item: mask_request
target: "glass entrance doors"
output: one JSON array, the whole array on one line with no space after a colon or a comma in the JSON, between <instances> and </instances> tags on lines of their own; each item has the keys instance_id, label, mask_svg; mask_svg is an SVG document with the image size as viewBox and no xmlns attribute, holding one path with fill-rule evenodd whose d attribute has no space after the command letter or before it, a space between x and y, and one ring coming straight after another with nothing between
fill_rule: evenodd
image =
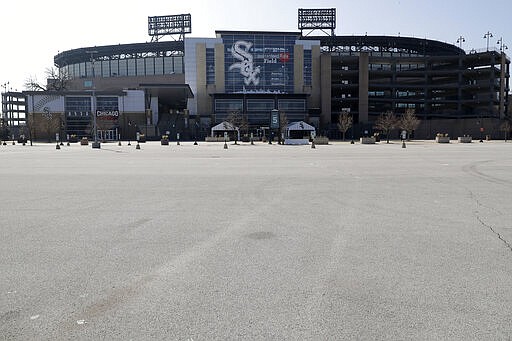
<instances>
[{"instance_id":1,"label":"glass entrance doors","mask_svg":"<svg viewBox=\"0 0 512 341\"><path fill-rule=\"evenodd\" d=\"M105 141L112 141L117 140L117 129L113 129L111 130L99 130L97 131L98 135L98 139Z\"/></svg>"}]
</instances>

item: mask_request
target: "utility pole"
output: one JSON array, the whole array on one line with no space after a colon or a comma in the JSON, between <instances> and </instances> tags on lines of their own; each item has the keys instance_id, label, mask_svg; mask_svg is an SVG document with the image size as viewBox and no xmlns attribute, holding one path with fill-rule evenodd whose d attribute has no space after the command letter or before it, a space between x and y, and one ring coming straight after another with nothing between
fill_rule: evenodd
<instances>
[{"instance_id":1,"label":"utility pole","mask_svg":"<svg viewBox=\"0 0 512 341\"><path fill-rule=\"evenodd\" d=\"M91 109L93 117L94 133L93 131L94 136L94 140L92 144L92 148L97 149L101 148L101 145L97 138L97 128L96 101L95 84L94 80L95 76L95 63L94 54L98 53L98 51L94 50L87 50L86 53L90 54L91 58L90 57L91 62L92 76L91 74L92 96Z\"/></svg>"},{"instance_id":2,"label":"utility pole","mask_svg":"<svg viewBox=\"0 0 512 341\"><path fill-rule=\"evenodd\" d=\"M492 33L488 31L486 34L484 34L483 38L486 39L487 39L487 51L489 51L489 39L493 37L493 34Z\"/></svg>"}]
</instances>

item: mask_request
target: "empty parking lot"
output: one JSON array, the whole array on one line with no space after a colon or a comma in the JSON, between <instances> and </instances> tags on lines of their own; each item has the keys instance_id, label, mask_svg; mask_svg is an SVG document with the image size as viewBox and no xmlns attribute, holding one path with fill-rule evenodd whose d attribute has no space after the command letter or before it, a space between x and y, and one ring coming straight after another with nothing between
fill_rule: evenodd
<instances>
[{"instance_id":1,"label":"empty parking lot","mask_svg":"<svg viewBox=\"0 0 512 341\"><path fill-rule=\"evenodd\" d=\"M316 147L245 144L224 149L222 142L162 146L158 143L145 143L137 151L134 145L103 144L100 150L75 144L56 150L54 145L0 146L0 339L124 339L218 340L241 339L512 339L512 261L512 235L510 193L512 186L512 143L494 142L440 145L429 141L413 141L404 148L396 141L390 144L362 145L337 142Z\"/></svg>"}]
</instances>

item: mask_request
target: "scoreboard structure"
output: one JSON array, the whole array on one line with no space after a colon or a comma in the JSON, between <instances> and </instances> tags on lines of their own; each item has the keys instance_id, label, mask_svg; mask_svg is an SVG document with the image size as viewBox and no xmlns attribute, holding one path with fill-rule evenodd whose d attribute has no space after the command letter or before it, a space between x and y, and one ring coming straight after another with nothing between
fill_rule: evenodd
<instances>
[{"instance_id":1,"label":"scoreboard structure","mask_svg":"<svg viewBox=\"0 0 512 341\"><path fill-rule=\"evenodd\" d=\"M178 35L178 40L183 42L185 34L191 33L191 14L181 14L179 15L154 16L148 17L148 34L152 37L152 41L158 41L160 37L170 35Z\"/></svg>"},{"instance_id":2,"label":"scoreboard structure","mask_svg":"<svg viewBox=\"0 0 512 341\"><path fill-rule=\"evenodd\" d=\"M334 31L336 27L336 8L324 9L308 9L298 8L298 28L301 32L302 36L307 36L314 31L319 30L331 36L335 35ZM306 29L307 33L303 34Z\"/></svg>"}]
</instances>

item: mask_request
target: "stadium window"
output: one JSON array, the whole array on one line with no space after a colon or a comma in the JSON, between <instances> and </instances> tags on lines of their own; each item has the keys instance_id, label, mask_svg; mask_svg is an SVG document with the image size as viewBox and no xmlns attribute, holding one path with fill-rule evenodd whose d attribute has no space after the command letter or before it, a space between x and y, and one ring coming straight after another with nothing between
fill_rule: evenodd
<instances>
[{"instance_id":1,"label":"stadium window","mask_svg":"<svg viewBox=\"0 0 512 341\"><path fill-rule=\"evenodd\" d=\"M113 59L115 60L110 60L110 68L111 76L115 76L119 75L119 60L117 59Z\"/></svg>"},{"instance_id":2,"label":"stadium window","mask_svg":"<svg viewBox=\"0 0 512 341\"><path fill-rule=\"evenodd\" d=\"M155 57L154 60L155 65L154 66L154 74L157 75L163 75L164 73L163 62L163 58L161 57Z\"/></svg>"},{"instance_id":3,"label":"stadium window","mask_svg":"<svg viewBox=\"0 0 512 341\"><path fill-rule=\"evenodd\" d=\"M105 96L98 96L96 100L96 104L97 110L118 110L119 108L119 102L118 97L112 97L114 96L109 97Z\"/></svg>"},{"instance_id":4,"label":"stadium window","mask_svg":"<svg viewBox=\"0 0 512 341\"><path fill-rule=\"evenodd\" d=\"M183 66L183 58L180 56L175 56L177 57L173 57L174 68L174 72L177 73L181 74L184 73Z\"/></svg>"},{"instance_id":5,"label":"stadium window","mask_svg":"<svg viewBox=\"0 0 512 341\"><path fill-rule=\"evenodd\" d=\"M312 51L310 50L304 50L304 85L309 86L311 86L312 82Z\"/></svg>"},{"instance_id":6,"label":"stadium window","mask_svg":"<svg viewBox=\"0 0 512 341\"><path fill-rule=\"evenodd\" d=\"M145 71L145 59L143 58L139 58L137 59L136 60L136 74L139 76L144 76L146 72Z\"/></svg>"},{"instance_id":7,"label":"stadium window","mask_svg":"<svg viewBox=\"0 0 512 341\"><path fill-rule=\"evenodd\" d=\"M109 77L110 75L110 61L108 60L105 60L101 61L101 73L102 77Z\"/></svg>"},{"instance_id":8,"label":"stadium window","mask_svg":"<svg viewBox=\"0 0 512 341\"><path fill-rule=\"evenodd\" d=\"M285 99L281 100L278 100L278 108L279 110L288 111L298 111L302 112L306 110L306 101L303 99Z\"/></svg>"},{"instance_id":9,"label":"stadium window","mask_svg":"<svg viewBox=\"0 0 512 341\"><path fill-rule=\"evenodd\" d=\"M85 63L82 63L78 64L78 70L80 78L85 78L86 76L86 70Z\"/></svg>"},{"instance_id":10,"label":"stadium window","mask_svg":"<svg viewBox=\"0 0 512 341\"><path fill-rule=\"evenodd\" d=\"M127 66L128 76L135 76L136 74L136 63L135 59L128 59L127 62Z\"/></svg>"},{"instance_id":11,"label":"stadium window","mask_svg":"<svg viewBox=\"0 0 512 341\"><path fill-rule=\"evenodd\" d=\"M127 70L127 61L126 59L122 59L120 60L119 61L119 75L122 76L126 76L128 75Z\"/></svg>"},{"instance_id":12,"label":"stadium window","mask_svg":"<svg viewBox=\"0 0 512 341\"><path fill-rule=\"evenodd\" d=\"M145 74L148 75L154 75L155 73L155 58L151 57L148 57L144 59L145 63Z\"/></svg>"},{"instance_id":13,"label":"stadium window","mask_svg":"<svg viewBox=\"0 0 512 341\"><path fill-rule=\"evenodd\" d=\"M164 57L164 74L172 74L175 72L173 62L173 57L171 56L168 56Z\"/></svg>"},{"instance_id":14,"label":"stadium window","mask_svg":"<svg viewBox=\"0 0 512 341\"><path fill-rule=\"evenodd\" d=\"M243 107L243 100L239 99L216 99L215 102L215 112L220 112L241 111Z\"/></svg>"}]
</instances>

